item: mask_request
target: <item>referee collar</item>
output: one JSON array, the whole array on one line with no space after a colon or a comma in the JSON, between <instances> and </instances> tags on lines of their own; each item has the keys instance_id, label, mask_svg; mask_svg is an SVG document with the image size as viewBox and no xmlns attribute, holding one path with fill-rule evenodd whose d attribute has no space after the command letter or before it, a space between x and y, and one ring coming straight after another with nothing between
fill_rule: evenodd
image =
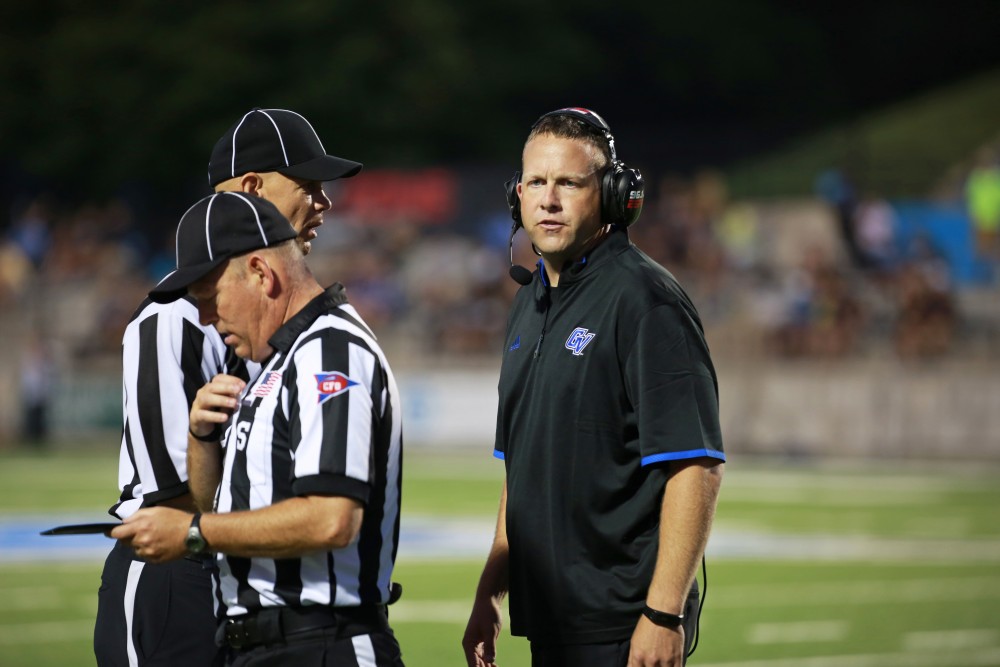
<instances>
[{"instance_id":1,"label":"referee collar","mask_svg":"<svg viewBox=\"0 0 1000 667\"><path fill-rule=\"evenodd\" d=\"M268 344L274 349L287 353L292 347L302 332L306 330L318 317L331 310L347 303L346 291L343 285L339 283L334 283L321 294L317 296L279 328L269 339Z\"/></svg>"}]
</instances>

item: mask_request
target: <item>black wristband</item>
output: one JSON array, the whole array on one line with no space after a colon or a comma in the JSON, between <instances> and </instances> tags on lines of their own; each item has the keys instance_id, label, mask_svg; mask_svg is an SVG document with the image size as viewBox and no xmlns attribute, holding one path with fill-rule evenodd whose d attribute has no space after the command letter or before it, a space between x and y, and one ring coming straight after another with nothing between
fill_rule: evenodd
<instances>
[{"instance_id":1,"label":"black wristband","mask_svg":"<svg viewBox=\"0 0 1000 667\"><path fill-rule=\"evenodd\" d=\"M650 621L659 626L669 628L677 628L683 624L684 616L655 610L646 605L642 611L643 615L647 617Z\"/></svg>"},{"instance_id":2,"label":"black wristband","mask_svg":"<svg viewBox=\"0 0 1000 667\"><path fill-rule=\"evenodd\" d=\"M204 436L201 436L195 433L189 428L189 434L198 441L211 443L212 442L218 442L221 438L223 434L223 429L221 425L217 425L210 433Z\"/></svg>"}]
</instances>

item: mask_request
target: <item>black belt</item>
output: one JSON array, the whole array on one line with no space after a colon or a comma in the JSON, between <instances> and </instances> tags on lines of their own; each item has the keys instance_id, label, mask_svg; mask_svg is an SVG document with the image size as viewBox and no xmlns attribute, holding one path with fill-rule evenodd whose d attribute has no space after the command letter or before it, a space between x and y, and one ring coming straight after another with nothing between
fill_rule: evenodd
<instances>
[{"instance_id":1,"label":"black belt","mask_svg":"<svg viewBox=\"0 0 1000 667\"><path fill-rule=\"evenodd\" d=\"M317 630L336 631L337 638L348 637L388 629L386 606L382 605L359 607L333 607L321 605L299 607L280 607L263 609L253 613L226 619L220 628L220 639L235 650L244 650L263 645L269 646L286 643L296 635Z\"/></svg>"}]
</instances>

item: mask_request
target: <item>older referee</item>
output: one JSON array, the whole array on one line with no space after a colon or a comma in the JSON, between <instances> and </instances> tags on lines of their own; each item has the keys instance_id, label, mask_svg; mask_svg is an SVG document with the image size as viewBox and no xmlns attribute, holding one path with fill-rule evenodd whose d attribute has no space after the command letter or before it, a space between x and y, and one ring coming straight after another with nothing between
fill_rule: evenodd
<instances>
[{"instance_id":1,"label":"older referee","mask_svg":"<svg viewBox=\"0 0 1000 667\"><path fill-rule=\"evenodd\" d=\"M385 607L394 595L391 581L399 529L402 442L399 398L394 378L373 334L349 304L340 284L324 290L310 273L290 222L267 200L229 191L204 198L185 213L177 229L178 268L149 293L153 301L168 302L189 294L196 300L202 322L214 325L241 357L263 364L261 375L248 385L235 376L219 375L199 390L191 409L188 460L191 490L203 514L162 507L139 510L111 533L148 562L161 562L210 551L218 554L221 596L228 612L219 634L230 648L227 665L402 665L399 647L389 626Z\"/></svg>"}]
</instances>

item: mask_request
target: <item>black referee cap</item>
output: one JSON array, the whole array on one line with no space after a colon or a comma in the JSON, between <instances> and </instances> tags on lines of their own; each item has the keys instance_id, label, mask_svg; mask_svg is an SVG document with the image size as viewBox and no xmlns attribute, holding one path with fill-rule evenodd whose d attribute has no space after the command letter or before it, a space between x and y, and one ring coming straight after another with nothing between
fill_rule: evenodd
<instances>
[{"instance_id":1,"label":"black referee cap","mask_svg":"<svg viewBox=\"0 0 1000 667\"><path fill-rule=\"evenodd\" d=\"M188 286L207 275L231 257L254 250L275 245L296 237L297 233L288 221L273 204L263 198L236 192L224 192L207 196L196 203L185 212L178 225L176 235L176 269L165 277L148 295L156 303L169 303L186 295Z\"/></svg>"},{"instance_id":2,"label":"black referee cap","mask_svg":"<svg viewBox=\"0 0 1000 667\"><path fill-rule=\"evenodd\" d=\"M220 138L212 151L208 167L209 185L213 187L225 180L250 172L265 172L276 171L288 176L317 181L327 181L354 176L361 170L363 164L327 154L317 134L310 123L300 114L288 110L255 108L244 115Z\"/></svg>"}]
</instances>

